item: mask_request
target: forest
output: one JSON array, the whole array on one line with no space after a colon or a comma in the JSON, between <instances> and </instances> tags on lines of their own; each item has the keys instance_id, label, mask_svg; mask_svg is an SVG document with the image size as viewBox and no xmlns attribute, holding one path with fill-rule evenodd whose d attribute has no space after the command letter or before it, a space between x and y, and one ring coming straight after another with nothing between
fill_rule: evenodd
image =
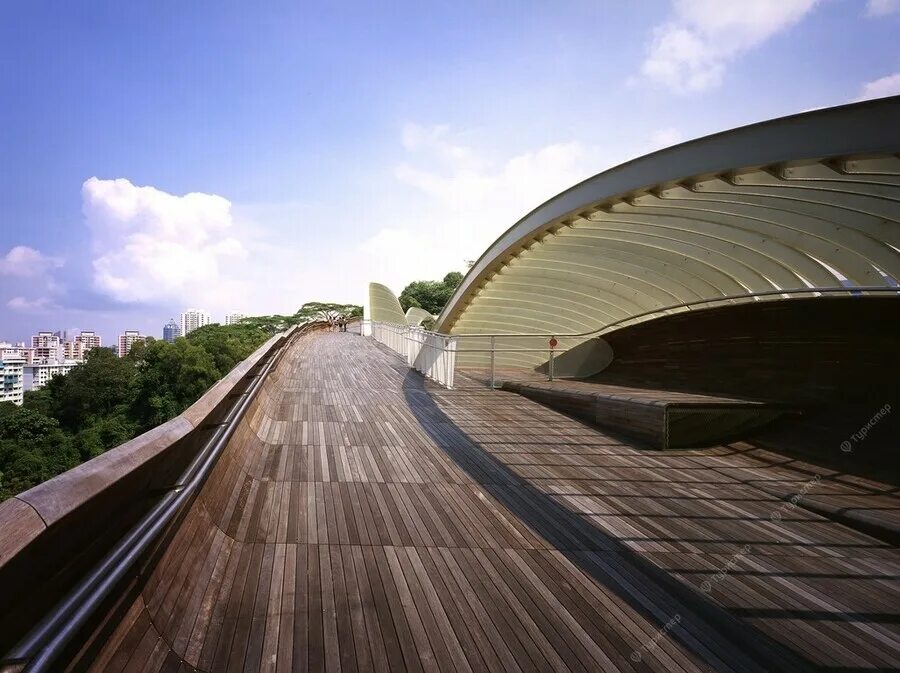
<instances>
[{"instance_id":1,"label":"forest","mask_svg":"<svg viewBox=\"0 0 900 673\"><path fill-rule=\"evenodd\" d=\"M9 402L0 403L0 501L28 489L116 446L178 415L235 366L274 334L291 326L337 314L352 317L362 315L362 307L354 305L313 302L303 305L295 314L246 318L236 325L214 324L202 327L171 343L155 339L135 344L127 356L120 359L110 348L96 348L89 351L84 362L71 370L68 375L55 377L42 389L26 392L23 405L17 406Z\"/></svg>"}]
</instances>

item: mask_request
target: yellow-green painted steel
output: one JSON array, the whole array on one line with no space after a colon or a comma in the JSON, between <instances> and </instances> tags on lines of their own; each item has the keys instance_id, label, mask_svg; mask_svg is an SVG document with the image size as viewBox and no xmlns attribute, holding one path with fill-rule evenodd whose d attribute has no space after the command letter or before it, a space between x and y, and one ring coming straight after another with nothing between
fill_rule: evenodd
<instances>
[{"instance_id":1,"label":"yellow-green painted steel","mask_svg":"<svg viewBox=\"0 0 900 673\"><path fill-rule=\"evenodd\" d=\"M397 298L391 290L384 285L372 282L369 286L369 319L379 322L383 322L402 325L406 324L406 317Z\"/></svg>"},{"instance_id":2,"label":"yellow-green painted steel","mask_svg":"<svg viewBox=\"0 0 900 673\"><path fill-rule=\"evenodd\" d=\"M539 207L502 235L473 266L436 322L435 330L451 334L574 333L594 331L612 322L658 308L700 300L778 290L846 286L894 287L900 278L900 96L803 114L745 127L679 145L627 163L580 183ZM547 361L547 353L497 353L497 367L535 366ZM485 348L488 339L460 341L457 361L461 366L486 365L488 354L466 354L467 348ZM497 337L497 348L543 348L543 340L524 341ZM570 340L559 347L577 345Z\"/></svg>"},{"instance_id":3,"label":"yellow-green painted steel","mask_svg":"<svg viewBox=\"0 0 900 673\"><path fill-rule=\"evenodd\" d=\"M434 319L434 316L424 309L420 307L410 307L405 314L407 324L411 326L420 326L423 322Z\"/></svg>"}]
</instances>

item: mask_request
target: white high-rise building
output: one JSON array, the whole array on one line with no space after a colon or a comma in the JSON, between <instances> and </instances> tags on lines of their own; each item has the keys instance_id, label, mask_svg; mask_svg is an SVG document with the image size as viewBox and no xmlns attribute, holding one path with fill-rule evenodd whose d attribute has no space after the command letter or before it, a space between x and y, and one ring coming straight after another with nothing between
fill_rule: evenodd
<instances>
[{"instance_id":1,"label":"white high-rise building","mask_svg":"<svg viewBox=\"0 0 900 673\"><path fill-rule=\"evenodd\" d=\"M146 336L142 335L136 330L126 330L123 334L118 337L118 344L117 353L120 358L125 357L130 351L134 343L146 341Z\"/></svg>"},{"instance_id":2,"label":"white high-rise building","mask_svg":"<svg viewBox=\"0 0 900 673\"><path fill-rule=\"evenodd\" d=\"M0 341L0 359L7 358L16 358L20 357L24 359L25 364L30 364L35 360L33 348L26 347L24 342L20 342L15 344L8 342Z\"/></svg>"},{"instance_id":3,"label":"white high-rise building","mask_svg":"<svg viewBox=\"0 0 900 673\"><path fill-rule=\"evenodd\" d=\"M59 359L82 361L91 348L100 347L102 343L101 337L92 331L82 331L80 334L74 337L74 341L65 341L63 345L62 355Z\"/></svg>"},{"instance_id":4,"label":"white high-rise building","mask_svg":"<svg viewBox=\"0 0 900 673\"><path fill-rule=\"evenodd\" d=\"M100 335L96 335L94 331L86 331L82 330L79 335L75 337L75 342L82 344L83 353L85 353L92 348L98 347L102 347L102 341Z\"/></svg>"},{"instance_id":5,"label":"white high-rise building","mask_svg":"<svg viewBox=\"0 0 900 673\"><path fill-rule=\"evenodd\" d=\"M188 308L185 312L181 313L180 332L181 336L186 336L195 329L210 324L211 320L210 315L205 311L201 309Z\"/></svg>"},{"instance_id":6,"label":"white high-rise building","mask_svg":"<svg viewBox=\"0 0 900 673\"><path fill-rule=\"evenodd\" d=\"M33 360L38 361L48 359L58 359L63 356L63 346L59 336L48 331L45 331L31 337L31 345L33 353Z\"/></svg>"},{"instance_id":7,"label":"white high-rise building","mask_svg":"<svg viewBox=\"0 0 900 673\"><path fill-rule=\"evenodd\" d=\"M50 361L24 365L24 389L27 391L40 389L49 382L49 380L55 376L63 376L80 363L70 360L66 361Z\"/></svg>"},{"instance_id":8,"label":"white high-rise building","mask_svg":"<svg viewBox=\"0 0 900 673\"><path fill-rule=\"evenodd\" d=\"M225 325L231 325L236 324L247 316L241 313L234 312L225 315L224 322Z\"/></svg>"},{"instance_id":9,"label":"white high-rise building","mask_svg":"<svg viewBox=\"0 0 900 673\"><path fill-rule=\"evenodd\" d=\"M22 405L24 396L24 372L25 358L20 355L10 353L0 358L0 402L12 402L17 405Z\"/></svg>"},{"instance_id":10,"label":"white high-rise building","mask_svg":"<svg viewBox=\"0 0 900 673\"><path fill-rule=\"evenodd\" d=\"M83 360L83 348L81 343L66 341L64 344L64 359L69 360Z\"/></svg>"},{"instance_id":11,"label":"white high-rise building","mask_svg":"<svg viewBox=\"0 0 900 673\"><path fill-rule=\"evenodd\" d=\"M81 329L81 333L75 338L75 342L73 346L74 355L73 360L83 360L87 354L87 352L93 348L99 348L104 344L99 334Z\"/></svg>"}]
</instances>

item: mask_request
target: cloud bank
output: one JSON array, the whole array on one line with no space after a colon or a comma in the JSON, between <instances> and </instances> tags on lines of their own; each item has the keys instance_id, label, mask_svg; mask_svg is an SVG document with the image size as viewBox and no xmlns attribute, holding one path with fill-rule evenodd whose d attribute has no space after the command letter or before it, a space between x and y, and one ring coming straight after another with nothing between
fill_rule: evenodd
<instances>
[{"instance_id":1,"label":"cloud bank","mask_svg":"<svg viewBox=\"0 0 900 673\"><path fill-rule=\"evenodd\" d=\"M179 306L197 303L219 307L228 304L228 292L234 281L232 270L248 256L245 245L233 235L234 224L229 200L217 195L191 192L180 197L149 186L137 186L123 178L107 180L92 177L84 182L82 188L83 213L92 238L93 285L96 290L118 302L150 304L169 303Z\"/></svg>"},{"instance_id":2,"label":"cloud bank","mask_svg":"<svg viewBox=\"0 0 900 673\"><path fill-rule=\"evenodd\" d=\"M861 93L856 100L860 101L891 96L896 95L900 95L900 72L899 72L865 83L862 87Z\"/></svg>"},{"instance_id":3,"label":"cloud bank","mask_svg":"<svg viewBox=\"0 0 900 673\"><path fill-rule=\"evenodd\" d=\"M21 312L43 312L53 310L59 310L61 307L48 297L42 297L35 299L31 299L21 296L15 296L7 302L7 307L13 310Z\"/></svg>"},{"instance_id":4,"label":"cloud bank","mask_svg":"<svg viewBox=\"0 0 900 673\"><path fill-rule=\"evenodd\" d=\"M641 67L641 74L646 78L679 93L698 92L716 87L722 82L727 68L735 59L797 23L813 9L819 0L753 0L749 2L723 2L719 0L674 0L674 17L655 28L648 54Z\"/></svg>"},{"instance_id":5,"label":"cloud bank","mask_svg":"<svg viewBox=\"0 0 900 673\"><path fill-rule=\"evenodd\" d=\"M7 276L11 280L3 282L7 288L18 294L6 302L7 308L19 312L42 312L59 308L54 297L65 293L65 288L54 279L54 271L63 266L64 262L62 258L47 255L32 247L20 245L12 247L5 255L0 256L0 276Z\"/></svg>"},{"instance_id":6,"label":"cloud bank","mask_svg":"<svg viewBox=\"0 0 900 673\"><path fill-rule=\"evenodd\" d=\"M384 282L398 291L409 281L420 278L438 278L450 270L465 270L465 260L475 260L500 234L542 202L597 171L598 165L592 149L578 142L561 142L500 157L466 144L460 135L445 125L408 124L403 130L401 138L405 153L394 166L392 176L404 197L393 210L395 216L385 213L376 218L378 229L359 246L370 279Z\"/></svg>"},{"instance_id":7,"label":"cloud bank","mask_svg":"<svg viewBox=\"0 0 900 673\"><path fill-rule=\"evenodd\" d=\"M32 278L42 276L52 269L62 266L63 262L60 258L48 256L33 248L19 245L12 248L0 259L0 275L7 275L25 278Z\"/></svg>"}]
</instances>

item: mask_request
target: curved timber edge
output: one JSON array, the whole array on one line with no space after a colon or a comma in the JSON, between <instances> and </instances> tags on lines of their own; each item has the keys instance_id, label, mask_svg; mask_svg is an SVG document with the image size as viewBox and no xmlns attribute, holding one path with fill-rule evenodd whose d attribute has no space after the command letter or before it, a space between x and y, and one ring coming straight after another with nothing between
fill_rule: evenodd
<instances>
[{"instance_id":1,"label":"curved timber edge","mask_svg":"<svg viewBox=\"0 0 900 673\"><path fill-rule=\"evenodd\" d=\"M0 504L0 605L4 606L0 620L0 651L7 652L32 624L58 600L67 590L155 501L155 497L171 488L206 439L234 402L234 398L246 389L252 376L267 357L282 346L298 328L292 328L286 332L273 336L234 368L180 415L117 447Z\"/></svg>"}]
</instances>

